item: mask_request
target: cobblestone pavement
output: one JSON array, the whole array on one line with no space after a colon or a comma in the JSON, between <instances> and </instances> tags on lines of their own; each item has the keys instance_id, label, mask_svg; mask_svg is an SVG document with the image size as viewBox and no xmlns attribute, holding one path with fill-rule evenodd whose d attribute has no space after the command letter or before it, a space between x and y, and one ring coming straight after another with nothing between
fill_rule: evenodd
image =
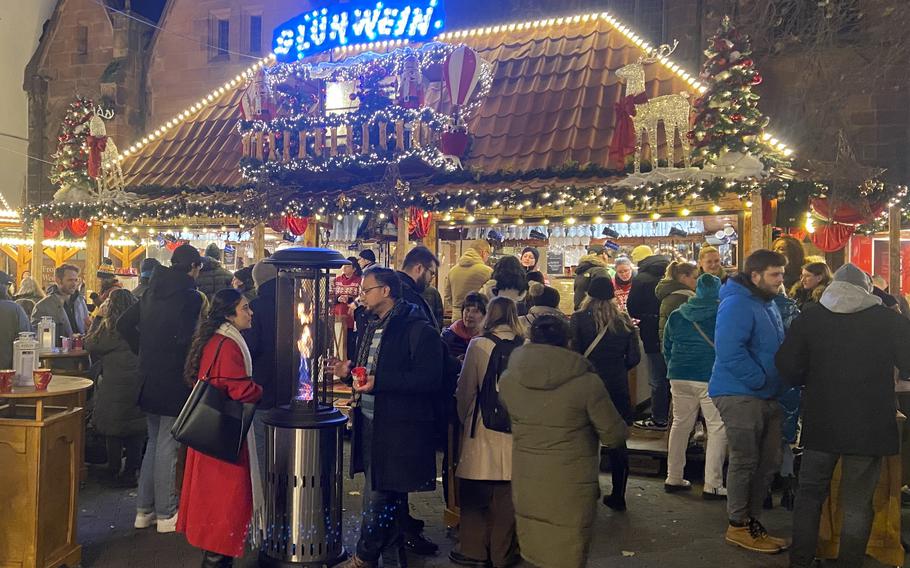
<instances>
[{"instance_id":1,"label":"cobblestone pavement","mask_svg":"<svg viewBox=\"0 0 910 568\"><path fill-rule=\"evenodd\" d=\"M634 477L629 480L627 513L615 513L599 505L590 568L675 568L724 567L747 568L783 568L788 565L785 555L768 556L746 552L724 544L725 515L723 502L704 502L697 489L691 493L669 495L663 492L662 478ZM135 530L132 526L135 510L135 490L118 490L105 488L90 477L80 496L79 538L83 546L83 566L94 568L175 568L200 566L201 553L189 546L181 534L159 535L153 529ZM412 568L452 566L446 556L455 543L442 524L442 491L411 495L412 515L427 521L426 535L442 547L439 556L431 558L411 556L409 564ZM346 546L351 550L358 536L362 475L353 480L345 480L344 521ZM790 515L786 510L778 508L766 513L763 522L772 534L789 535ZM235 565L245 568L256 566L255 556L251 555ZM609 490L609 475L601 477L602 488ZM878 567L878 563L868 560L865 568ZM910 515L904 513L904 527L910 522Z\"/></svg>"}]
</instances>

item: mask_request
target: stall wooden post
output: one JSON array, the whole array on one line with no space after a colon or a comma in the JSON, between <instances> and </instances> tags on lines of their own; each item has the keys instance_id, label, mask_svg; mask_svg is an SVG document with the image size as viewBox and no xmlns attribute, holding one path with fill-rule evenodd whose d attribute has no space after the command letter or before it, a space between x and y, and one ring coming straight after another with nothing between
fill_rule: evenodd
<instances>
[{"instance_id":1,"label":"stall wooden post","mask_svg":"<svg viewBox=\"0 0 910 568\"><path fill-rule=\"evenodd\" d=\"M12 261L16 263L16 274L15 278L17 289L22 280L23 272L28 271L32 253L28 245L4 245L0 246L0 250L9 257Z\"/></svg>"},{"instance_id":2,"label":"stall wooden post","mask_svg":"<svg viewBox=\"0 0 910 568\"><path fill-rule=\"evenodd\" d=\"M318 247L318 231L319 219L315 216L309 218L305 232L303 234L304 246L311 247Z\"/></svg>"},{"instance_id":3,"label":"stall wooden post","mask_svg":"<svg viewBox=\"0 0 910 568\"><path fill-rule=\"evenodd\" d=\"M146 251L146 247L141 245L136 247L130 246L114 247L110 247L110 254L119 260L122 268L129 269L135 260Z\"/></svg>"},{"instance_id":4,"label":"stall wooden post","mask_svg":"<svg viewBox=\"0 0 910 568\"><path fill-rule=\"evenodd\" d=\"M894 295L901 294L901 255L900 251L901 239L901 211L900 206L892 206L889 211L889 276L888 280L889 288L889 292Z\"/></svg>"},{"instance_id":5,"label":"stall wooden post","mask_svg":"<svg viewBox=\"0 0 910 568\"><path fill-rule=\"evenodd\" d=\"M750 208L751 218L749 236L750 238L747 246L745 252L747 256L759 249L764 248L765 234L763 221L762 202L761 191L754 191L750 198L752 204Z\"/></svg>"},{"instance_id":6,"label":"stall wooden post","mask_svg":"<svg viewBox=\"0 0 910 568\"><path fill-rule=\"evenodd\" d=\"M395 266L400 270L402 269L405 256L408 251L409 238L408 225L408 209L400 209L398 214L397 233L397 240L395 258Z\"/></svg>"},{"instance_id":7,"label":"stall wooden post","mask_svg":"<svg viewBox=\"0 0 910 568\"><path fill-rule=\"evenodd\" d=\"M101 264L103 245L104 232L101 224L97 222L93 222L89 228L86 243L86 259L85 270L83 276L87 290L99 291L100 284L97 275L97 269Z\"/></svg>"},{"instance_id":8,"label":"stall wooden post","mask_svg":"<svg viewBox=\"0 0 910 568\"><path fill-rule=\"evenodd\" d=\"M253 230L253 245L254 249L253 254L253 259L254 263L257 263L264 259L265 255L265 225L262 223L258 223Z\"/></svg>"},{"instance_id":9,"label":"stall wooden post","mask_svg":"<svg viewBox=\"0 0 910 568\"><path fill-rule=\"evenodd\" d=\"M43 217L39 217L35 219L33 226L32 239L33 239L31 265L30 265L32 276L43 290L51 282L44 282L42 273L43 265L43 259L44 221Z\"/></svg>"},{"instance_id":10,"label":"stall wooden post","mask_svg":"<svg viewBox=\"0 0 910 568\"><path fill-rule=\"evenodd\" d=\"M434 254L438 256L438 223L435 219L431 221L427 234L422 240L425 246L431 250Z\"/></svg>"}]
</instances>

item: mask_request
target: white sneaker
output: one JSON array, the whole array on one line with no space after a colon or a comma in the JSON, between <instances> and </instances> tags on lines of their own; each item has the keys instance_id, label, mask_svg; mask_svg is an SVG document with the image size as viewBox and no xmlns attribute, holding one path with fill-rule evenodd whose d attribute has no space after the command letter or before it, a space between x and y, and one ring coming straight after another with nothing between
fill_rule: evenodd
<instances>
[{"instance_id":1,"label":"white sneaker","mask_svg":"<svg viewBox=\"0 0 910 568\"><path fill-rule=\"evenodd\" d=\"M149 513L137 512L134 523L134 527L137 529L142 529L147 528L156 523L156 514L153 512Z\"/></svg>"},{"instance_id":2,"label":"white sneaker","mask_svg":"<svg viewBox=\"0 0 910 568\"><path fill-rule=\"evenodd\" d=\"M168 533L175 532L176 528L178 514L174 514L171 518L159 519L157 522L157 533Z\"/></svg>"},{"instance_id":3,"label":"white sneaker","mask_svg":"<svg viewBox=\"0 0 910 568\"><path fill-rule=\"evenodd\" d=\"M705 485L702 495L703 499L708 500L722 500L726 499L727 495L727 487L711 488Z\"/></svg>"}]
</instances>

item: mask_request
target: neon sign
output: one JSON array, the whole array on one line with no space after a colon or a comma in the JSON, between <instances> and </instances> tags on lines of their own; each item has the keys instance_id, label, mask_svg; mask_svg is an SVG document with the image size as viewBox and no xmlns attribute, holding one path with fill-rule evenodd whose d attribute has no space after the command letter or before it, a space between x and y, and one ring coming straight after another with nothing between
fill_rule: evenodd
<instances>
[{"instance_id":1,"label":"neon sign","mask_svg":"<svg viewBox=\"0 0 910 568\"><path fill-rule=\"evenodd\" d=\"M442 0L386 0L365 4L359 7L353 7L349 4L335 5L307 12L279 26L273 34L273 51L280 62L291 62L321 52L345 45L398 39L419 40L428 39L440 33L444 26L444 9Z\"/></svg>"}]
</instances>

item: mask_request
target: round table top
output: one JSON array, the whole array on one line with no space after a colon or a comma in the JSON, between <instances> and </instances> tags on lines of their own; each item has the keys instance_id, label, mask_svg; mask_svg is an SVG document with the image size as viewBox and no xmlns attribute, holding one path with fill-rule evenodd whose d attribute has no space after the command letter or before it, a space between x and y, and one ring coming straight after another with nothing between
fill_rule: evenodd
<instances>
[{"instance_id":1,"label":"round table top","mask_svg":"<svg viewBox=\"0 0 910 568\"><path fill-rule=\"evenodd\" d=\"M53 377L46 390L40 391L36 390L33 385L25 386L14 386L11 392L5 393L0 393L0 399L23 398L40 398L56 396L76 393L91 388L94 384L92 380L84 378L64 375L56 374Z\"/></svg>"},{"instance_id":2,"label":"round table top","mask_svg":"<svg viewBox=\"0 0 910 568\"><path fill-rule=\"evenodd\" d=\"M71 350L67 352L39 352L38 354L40 359L63 358L74 358L85 357L89 355L89 352L86 350Z\"/></svg>"}]
</instances>

